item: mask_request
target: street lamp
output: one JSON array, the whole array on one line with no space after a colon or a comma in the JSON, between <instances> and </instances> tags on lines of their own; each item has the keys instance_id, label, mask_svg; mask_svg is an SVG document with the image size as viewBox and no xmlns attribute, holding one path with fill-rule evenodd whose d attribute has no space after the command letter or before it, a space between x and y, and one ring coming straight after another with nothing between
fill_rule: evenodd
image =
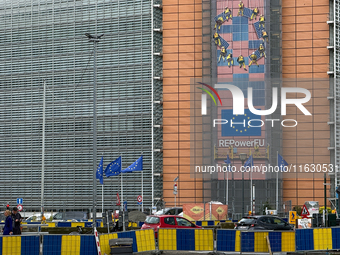
<instances>
[{"instance_id":1,"label":"street lamp","mask_svg":"<svg viewBox=\"0 0 340 255\"><path fill-rule=\"evenodd\" d=\"M245 207L244 200L245 200L244 197L244 171L242 171L242 217L243 217L245 213L244 208L245 210L244 205ZM240 152L239 157L242 163L242 167L243 166L245 161L247 157L247 154L245 153L241 153Z\"/></svg>"},{"instance_id":2,"label":"street lamp","mask_svg":"<svg viewBox=\"0 0 340 255\"><path fill-rule=\"evenodd\" d=\"M98 36L96 35L94 36L88 33L84 33L89 40L89 42L93 42L94 48L93 54L94 58L93 69L94 67L93 74L93 84L94 82L93 89L93 230L96 226L96 215L97 193L97 189L96 176L97 164L96 159L97 161L97 128L96 121L97 123L96 106L96 98L97 100L96 91L96 75L97 71L96 64L96 52L97 44L99 40L104 34L102 34Z\"/></svg>"}]
</instances>

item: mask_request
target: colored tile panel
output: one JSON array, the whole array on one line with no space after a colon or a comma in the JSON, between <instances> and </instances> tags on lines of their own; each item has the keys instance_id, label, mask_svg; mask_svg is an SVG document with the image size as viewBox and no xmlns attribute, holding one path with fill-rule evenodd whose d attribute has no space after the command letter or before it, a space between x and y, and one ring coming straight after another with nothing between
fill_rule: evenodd
<instances>
[{"instance_id":1,"label":"colored tile panel","mask_svg":"<svg viewBox=\"0 0 340 255\"><path fill-rule=\"evenodd\" d=\"M21 255L39 255L40 253L40 243L39 236L21 236Z\"/></svg>"},{"instance_id":2,"label":"colored tile panel","mask_svg":"<svg viewBox=\"0 0 340 255\"><path fill-rule=\"evenodd\" d=\"M195 250L195 234L194 229L177 229L177 250Z\"/></svg>"},{"instance_id":3,"label":"colored tile panel","mask_svg":"<svg viewBox=\"0 0 340 255\"><path fill-rule=\"evenodd\" d=\"M110 239L114 239L118 238L118 234L116 233L112 233L114 234L108 234L100 235L99 237L99 241L101 249L102 254L110 254L111 250L110 251L109 241Z\"/></svg>"},{"instance_id":4,"label":"colored tile panel","mask_svg":"<svg viewBox=\"0 0 340 255\"><path fill-rule=\"evenodd\" d=\"M61 255L80 255L80 235L64 235L62 236L61 247Z\"/></svg>"},{"instance_id":5,"label":"colored tile panel","mask_svg":"<svg viewBox=\"0 0 340 255\"><path fill-rule=\"evenodd\" d=\"M151 229L146 229L148 230L143 230L135 231L137 247L137 252L139 252L155 250L155 240L154 231Z\"/></svg>"},{"instance_id":6,"label":"colored tile panel","mask_svg":"<svg viewBox=\"0 0 340 255\"><path fill-rule=\"evenodd\" d=\"M295 251L295 233L293 232L282 232L281 237L282 241L281 246L281 251L284 252L291 252Z\"/></svg>"},{"instance_id":7,"label":"colored tile panel","mask_svg":"<svg viewBox=\"0 0 340 255\"><path fill-rule=\"evenodd\" d=\"M206 251L213 251L214 249L214 245L213 230L211 229L196 229L194 230L195 238L195 250Z\"/></svg>"},{"instance_id":8,"label":"colored tile panel","mask_svg":"<svg viewBox=\"0 0 340 255\"><path fill-rule=\"evenodd\" d=\"M331 228L321 228L319 229L313 229L314 243L314 250L329 250L333 249L332 242L332 232Z\"/></svg>"},{"instance_id":9,"label":"colored tile panel","mask_svg":"<svg viewBox=\"0 0 340 255\"><path fill-rule=\"evenodd\" d=\"M282 232L269 232L269 239L272 252L281 252L282 234Z\"/></svg>"},{"instance_id":10,"label":"colored tile panel","mask_svg":"<svg viewBox=\"0 0 340 255\"><path fill-rule=\"evenodd\" d=\"M61 248L62 236L60 235L46 235L44 236L43 237L43 255L61 255Z\"/></svg>"},{"instance_id":11,"label":"colored tile panel","mask_svg":"<svg viewBox=\"0 0 340 255\"><path fill-rule=\"evenodd\" d=\"M242 252L254 252L254 240L255 242L254 232L241 232L241 248Z\"/></svg>"},{"instance_id":12,"label":"colored tile panel","mask_svg":"<svg viewBox=\"0 0 340 255\"><path fill-rule=\"evenodd\" d=\"M236 232L235 230L217 230L217 251L235 251Z\"/></svg>"},{"instance_id":13,"label":"colored tile panel","mask_svg":"<svg viewBox=\"0 0 340 255\"><path fill-rule=\"evenodd\" d=\"M95 237L91 235L92 236L89 236L81 235L80 251L80 255L92 255L97 253L97 249L96 244Z\"/></svg>"},{"instance_id":14,"label":"colored tile panel","mask_svg":"<svg viewBox=\"0 0 340 255\"><path fill-rule=\"evenodd\" d=\"M118 233L118 238L131 238L133 239L133 243L132 248L133 248L133 252L137 252L137 247L136 236L135 231L128 231L126 232L122 232Z\"/></svg>"},{"instance_id":15,"label":"colored tile panel","mask_svg":"<svg viewBox=\"0 0 340 255\"><path fill-rule=\"evenodd\" d=\"M2 240L2 253L8 255L21 255L21 236L4 236Z\"/></svg>"},{"instance_id":16,"label":"colored tile panel","mask_svg":"<svg viewBox=\"0 0 340 255\"><path fill-rule=\"evenodd\" d=\"M177 250L177 233L176 229L159 229L158 232L158 238L159 246L159 250Z\"/></svg>"},{"instance_id":17,"label":"colored tile panel","mask_svg":"<svg viewBox=\"0 0 340 255\"><path fill-rule=\"evenodd\" d=\"M268 232L254 232L254 251L257 252L268 252L268 247L267 240Z\"/></svg>"}]
</instances>

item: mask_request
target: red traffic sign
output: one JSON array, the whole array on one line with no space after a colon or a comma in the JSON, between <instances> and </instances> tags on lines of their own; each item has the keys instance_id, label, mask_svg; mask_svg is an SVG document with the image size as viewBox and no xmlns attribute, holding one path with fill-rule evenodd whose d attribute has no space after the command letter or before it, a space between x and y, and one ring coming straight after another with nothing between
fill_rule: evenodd
<instances>
[{"instance_id":1,"label":"red traffic sign","mask_svg":"<svg viewBox=\"0 0 340 255\"><path fill-rule=\"evenodd\" d=\"M21 211L23 210L23 206L20 204L18 204L17 207L18 210Z\"/></svg>"},{"instance_id":2,"label":"red traffic sign","mask_svg":"<svg viewBox=\"0 0 340 255\"><path fill-rule=\"evenodd\" d=\"M140 194L137 198L137 202L141 203L142 201L142 196Z\"/></svg>"},{"instance_id":3,"label":"red traffic sign","mask_svg":"<svg viewBox=\"0 0 340 255\"><path fill-rule=\"evenodd\" d=\"M307 205L303 205L301 213L302 218L307 218L310 214L306 206Z\"/></svg>"}]
</instances>

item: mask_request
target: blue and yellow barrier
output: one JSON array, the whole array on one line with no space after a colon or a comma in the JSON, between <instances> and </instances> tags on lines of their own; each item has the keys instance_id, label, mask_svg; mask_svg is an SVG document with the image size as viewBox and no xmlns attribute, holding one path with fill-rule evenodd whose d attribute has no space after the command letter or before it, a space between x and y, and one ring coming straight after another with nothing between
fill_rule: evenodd
<instances>
[{"instance_id":1,"label":"blue and yellow barrier","mask_svg":"<svg viewBox=\"0 0 340 255\"><path fill-rule=\"evenodd\" d=\"M214 251L213 230L211 229L159 229L158 232L159 250L189 250L196 251L194 250L207 251Z\"/></svg>"},{"instance_id":2,"label":"blue and yellow barrier","mask_svg":"<svg viewBox=\"0 0 340 255\"><path fill-rule=\"evenodd\" d=\"M153 229L146 229L148 230L143 230L131 231L100 235L99 238L102 254L110 254L110 250L109 241L110 239L123 238L132 238L133 240L133 252L137 252L150 251L156 250L155 239L154 233Z\"/></svg>"},{"instance_id":3,"label":"blue and yellow barrier","mask_svg":"<svg viewBox=\"0 0 340 255\"><path fill-rule=\"evenodd\" d=\"M254 252L268 252L267 235L269 239L272 252L286 252L295 251L295 232L292 231L288 232L267 232L263 231L253 232L234 230L217 230L217 251Z\"/></svg>"},{"instance_id":4,"label":"blue and yellow barrier","mask_svg":"<svg viewBox=\"0 0 340 255\"><path fill-rule=\"evenodd\" d=\"M217 230L217 251L232 251L239 252L237 251L248 252L268 252L267 236L268 236L272 252L283 252L306 251L310 251L314 250L316 251L340 249L340 228L316 228L314 229L298 229L295 231L272 231L268 232L264 231L255 231L257 232L249 231L227 230Z\"/></svg>"},{"instance_id":5,"label":"blue and yellow barrier","mask_svg":"<svg viewBox=\"0 0 340 255\"><path fill-rule=\"evenodd\" d=\"M0 254L4 255L8 254L15 255L39 255L40 247L40 245L39 236L2 236L4 237L0 237L0 244L2 248Z\"/></svg>"},{"instance_id":6,"label":"blue and yellow barrier","mask_svg":"<svg viewBox=\"0 0 340 255\"><path fill-rule=\"evenodd\" d=\"M45 235L43 238L43 255L55 254L68 255L81 255L96 254L97 250L94 235Z\"/></svg>"}]
</instances>

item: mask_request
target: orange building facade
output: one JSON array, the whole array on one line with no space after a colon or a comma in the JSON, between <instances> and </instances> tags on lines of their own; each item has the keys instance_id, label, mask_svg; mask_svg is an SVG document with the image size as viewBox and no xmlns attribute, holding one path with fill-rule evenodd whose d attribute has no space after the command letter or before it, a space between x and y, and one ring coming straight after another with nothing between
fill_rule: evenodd
<instances>
[{"instance_id":1,"label":"orange building facade","mask_svg":"<svg viewBox=\"0 0 340 255\"><path fill-rule=\"evenodd\" d=\"M329 124L330 103L328 98L329 94L329 51L327 47L329 43L329 0L314 1L286 0L280 5L269 6L269 1L258 1L260 12L265 13L267 21L272 18L269 10L275 9L280 15L281 25L277 24L279 32L273 24L269 34L269 41L266 47L269 57L258 60L259 66L263 65L263 75L252 67L248 69L247 77L258 79L282 79L282 87L303 87L311 92L311 100L305 105L313 116L305 116L295 107L288 107L285 119L296 119L299 124L295 129L282 128L279 135L278 146L283 157L288 163L297 167L298 171L291 173L283 173L280 178L280 202L291 206L302 205L306 201L318 201L322 206L324 199L324 173L305 173L305 166L329 164L332 162L331 139L331 128ZM227 5L232 6L234 17L237 13L238 1L163 0L163 156L163 197L167 207L189 203L198 203L211 201L214 197L205 195L215 188L214 183L206 184L203 179L192 175L191 157L192 151L190 118L192 114L190 104L192 81L206 78L216 73L224 79L230 79L244 75L238 67L224 67L213 61L220 52L215 50L212 42L214 18ZM234 50L234 57L244 51L242 41L236 39L237 31L232 31L229 43ZM248 41L258 40L251 34L253 25L249 21ZM175 199L173 192L174 181L177 176L178 192ZM328 187L327 198L335 198L334 190ZM327 183L334 182L334 176L327 171ZM255 8L248 1L244 1L244 6ZM222 30L227 31L229 24L225 22ZM271 143L275 143L275 137L272 133ZM299 166L303 166L303 171L299 173ZM275 43L274 38L280 41L280 44ZM225 38L229 38L226 31ZM207 20L212 22L207 25ZM245 46L246 50L252 51ZM210 37L205 36L210 33Z\"/></svg>"}]
</instances>

